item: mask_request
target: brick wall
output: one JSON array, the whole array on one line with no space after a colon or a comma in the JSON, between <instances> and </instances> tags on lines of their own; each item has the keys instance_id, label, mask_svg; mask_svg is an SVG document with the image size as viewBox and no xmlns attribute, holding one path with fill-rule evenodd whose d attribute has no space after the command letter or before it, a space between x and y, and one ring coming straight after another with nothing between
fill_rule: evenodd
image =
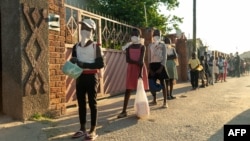
<instances>
[{"instance_id":1,"label":"brick wall","mask_svg":"<svg viewBox=\"0 0 250 141\"><path fill-rule=\"evenodd\" d=\"M64 27L65 19L65 11L64 4L63 0L48 0L49 6L49 13L56 14L60 15L60 31L56 31L52 30L49 31L49 55L50 61L49 59L50 87L50 110L53 114L53 116L57 117L66 113L66 108L65 104L66 100L65 92L66 88L66 80L65 82L66 77L63 74L61 70L62 66L65 61L65 25Z\"/></svg>"}]
</instances>

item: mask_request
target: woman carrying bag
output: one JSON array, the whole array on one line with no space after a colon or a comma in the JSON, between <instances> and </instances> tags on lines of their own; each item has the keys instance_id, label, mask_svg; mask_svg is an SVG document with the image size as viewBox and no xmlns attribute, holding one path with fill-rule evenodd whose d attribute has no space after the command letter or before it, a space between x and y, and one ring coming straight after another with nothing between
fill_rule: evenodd
<instances>
[{"instance_id":1,"label":"woman carrying bag","mask_svg":"<svg viewBox=\"0 0 250 141\"><path fill-rule=\"evenodd\" d=\"M127 116L127 107L129 99L130 99L131 91L137 89L138 78L141 77L143 81L145 91L146 90L148 90L148 86L147 71L146 66L144 62L146 48L143 44L142 46L140 36L141 35L140 31L137 29L133 29L131 35L131 44L125 48L124 48L126 51L126 61L128 65L127 66L126 85L126 89L124 97L124 101L123 108L122 112L118 115L118 118L123 118Z\"/></svg>"}]
</instances>

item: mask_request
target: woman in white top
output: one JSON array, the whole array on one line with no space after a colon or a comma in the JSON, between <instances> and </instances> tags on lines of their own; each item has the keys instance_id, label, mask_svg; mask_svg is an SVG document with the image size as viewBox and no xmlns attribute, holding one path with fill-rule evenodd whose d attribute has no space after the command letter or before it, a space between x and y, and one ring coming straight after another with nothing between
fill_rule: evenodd
<instances>
[{"instance_id":1,"label":"woman in white top","mask_svg":"<svg viewBox=\"0 0 250 141\"><path fill-rule=\"evenodd\" d=\"M215 83L217 83L218 79L219 72L218 61L218 57L215 57L214 61L213 62L213 70L215 78Z\"/></svg>"},{"instance_id":2,"label":"woman in white top","mask_svg":"<svg viewBox=\"0 0 250 141\"><path fill-rule=\"evenodd\" d=\"M161 43L161 38L160 31L158 30L154 30L153 34L153 38L154 42L150 44L149 45L148 53L149 65L149 73L148 78L155 81L158 80L159 80L161 85L162 85L163 95L164 98L162 107L165 108L167 108L168 107L167 102L167 97L165 81L163 80L168 79L168 75L166 69L166 48L164 43L162 41ZM149 103L152 105L156 105L157 104L156 99L156 91L154 91L150 88L151 93L153 97L153 101Z\"/></svg>"},{"instance_id":3,"label":"woman in white top","mask_svg":"<svg viewBox=\"0 0 250 141\"><path fill-rule=\"evenodd\" d=\"M103 55L100 44L95 43L97 42L92 41L94 32L96 28L95 22L91 19L84 19L81 23L81 40L79 43L75 44L72 50L72 58L69 60L73 63L76 63L79 67L83 68L82 74L77 78L76 83L76 95L78 103L78 108L80 124L80 128L71 138L77 138L85 136L85 140L89 140L97 138L96 130L97 120L97 89L99 84L98 77L98 70L104 67ZM88 133L86 129L87 103L90 107L91 125Z\"/></svg>"}]
</instances>

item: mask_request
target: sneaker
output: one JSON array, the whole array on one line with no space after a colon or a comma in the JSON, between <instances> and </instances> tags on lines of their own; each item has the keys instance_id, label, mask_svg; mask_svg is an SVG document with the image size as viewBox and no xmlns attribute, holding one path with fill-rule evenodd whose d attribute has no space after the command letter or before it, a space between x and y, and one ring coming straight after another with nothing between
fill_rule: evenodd
<instances>
[{"instance_id":1,"label":"sneaker","mask_svg":"<svg viewBox=\"0 0 250 141\"><path fill-rule=\"evenodd\" d=\"M167 96L167 100L171 100L173 98L171 96Z\"/></svg>"},{"instance_id":2,"label":"sneaker","mask_svg":"<svg viewBox=\"0 0 250 141\"><path fill-rule=\"evenodd\" d=\"M121 113L116 117L118 118L122 118L127 117L127 112L123 112Z\"/></svg>"}]
</instances>

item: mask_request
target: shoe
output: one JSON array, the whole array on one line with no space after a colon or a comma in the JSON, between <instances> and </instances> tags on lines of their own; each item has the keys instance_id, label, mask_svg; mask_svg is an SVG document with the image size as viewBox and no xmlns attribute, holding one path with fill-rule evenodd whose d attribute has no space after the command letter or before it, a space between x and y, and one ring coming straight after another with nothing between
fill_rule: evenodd
<instances>
[{"instance_id":1,"label":"shoe","mask_svg":"<svg viewBox=\"0 0 250 141\"><path fill-rule=\"evenodd\" d=\"M205 85L201 85L200 88L205 88Z\"/></svg>"},{"instance_id":2,"label":"shoe","mask_svg":"<svg viewBox=\"0 0 250 141\"><path fill-rule=\"evenodd\" d=\"M168 104L167 103L163 103L162 108L168 108Z\"/></svg>"},{"instance_id":3,"label":"shoe","mask_svg":"<svg viewBox=\"0 0 250 141\"><path fill-rule=\"evenodd\" d=\"M73 138L79 138L83 136L86 136L87 133L84 131L78 130L80 131L78 131L75 133L74 134L72 137Z\"/></svg>"},{"instance_id":4,"label":"shoe","mask_svg":"<svg viewBox=\"0 0 250 141\"><path fill-rule=\"evenodd\" d=\"M121 113L116 117L118 118L122 118L127 117L127 112L123 112Z\"/></svg>"},{"instance_id":5,"label":"shoe","mask_svg":"<svg viewBox=\"0 0 250 141\"><path fill-rule=\"evenodd\" d=\"M92 133L89 133L85 136L84 141L93 141L99 136L94 132L90 132Z\"/></svg>"},{"instance_id":6,"label":"shoe","mask_svg":"<svg viewBox=\"0 0 250 141\"><path fill-rule=\"evenodd\" d=\"M171 100L173 98L171 96L167 96L167 100Z\"/></svg>"},{"instance_id":7,"label":"shoe","mask_svg":"<svg viewBox=\"0 0 250 141\"><path fill-rule=\"evenodd\" d=\"M152 101L148 104L152 106L157 105L157 103L158 102Z\"/></svg>"},{"instance_id":8,"label":"shoe","mask_svg":"<svg viewBox=\"0 0 250 141\"><path fill-rule=\"evenodd\" d=\"M176 99L176 97L171 95L170 97L173 99Z\"/></svg>"}]
</instances>

